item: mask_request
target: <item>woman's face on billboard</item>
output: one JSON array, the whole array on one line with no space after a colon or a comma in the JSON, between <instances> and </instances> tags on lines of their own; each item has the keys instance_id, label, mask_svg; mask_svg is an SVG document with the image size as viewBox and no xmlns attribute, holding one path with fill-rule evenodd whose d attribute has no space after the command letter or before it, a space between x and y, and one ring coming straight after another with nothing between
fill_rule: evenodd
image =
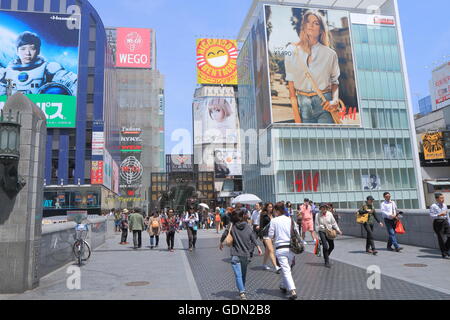
<instances>
[{"instance_id":1,"label":"woman's face on billboard","mask_svg":"<svg viewBox=\"0 0 450 320\"><path fill-rule=\"evenodd\" d=\"M33 44L28 44L30 45L24 45L19 47L17 51L22 64L28 64L32 62L36 56L37 50Z\"/></svg>"},{"instance_id":2,"label":"woman's face on billboard","mask_svg":"<svg viewBox=\"0 0 450 320\"><path fill-rule=\"evenodd\" d=\"M312 14L308 16L306 24L305 23L306 30L305 30L307 35L311 38L318 39L321 33L321 27L319 19L314 15L313 16Z\"/></svg>"},{"instance_id":3,"label":"woman's face on billboard","mask_svg":"<svg viewBox=\"0 0 450 320\"><path fill-rule=\"evenodd\" d=\"M213 106L211 110L211 118L214 120L218 122L223 122L225 119L225 113L224 111L221 107L216 105L217 106Z\"/></svg>"}]
</instances>

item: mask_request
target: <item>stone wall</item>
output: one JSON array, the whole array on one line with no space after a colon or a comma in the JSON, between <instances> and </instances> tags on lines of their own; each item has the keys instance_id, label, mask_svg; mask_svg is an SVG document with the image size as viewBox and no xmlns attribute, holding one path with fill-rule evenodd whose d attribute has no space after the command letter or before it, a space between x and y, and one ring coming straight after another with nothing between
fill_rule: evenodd
<instances>
[{"instance_id":1,"label":"stone wall","mask_svg":"<svg viewBox=\"0 0 450 320\"><path fill-rule=\"evenodd\" d=\"M66 265L72 261L75 263L75 259L72 250L75 239L75 229L76 223L72 222L49 225L42 225L42 236L40 248L39 278L44 276ZM103 217L97 218L89 218L89 232L86 240L93 250L94 250L106 242L108 227L107 219Z\"/></svg>"},{"instance_id":2,"label":"stone wall","mask_svg":"<svg viewBox=\"0 0 450 320\"><path fill-rule=\"evenodd\" d=\"M400 244L416 246L428 248L439 249L438 241L433 229L433 223L428 211L418 210L404 210L403 218L402 221L406 230L406 234L402 235L397 235ZM356 223L356 210L337 210L340 217L340 227L345 235L365 238L366 234L362 225ZM386 227L381 227L376 224L374 231L375 240L380 241L387 241L388 237ZM377 215L381 221L385 224L382 218L382 214L377 209Z\"/></svg>"}]
</instances>

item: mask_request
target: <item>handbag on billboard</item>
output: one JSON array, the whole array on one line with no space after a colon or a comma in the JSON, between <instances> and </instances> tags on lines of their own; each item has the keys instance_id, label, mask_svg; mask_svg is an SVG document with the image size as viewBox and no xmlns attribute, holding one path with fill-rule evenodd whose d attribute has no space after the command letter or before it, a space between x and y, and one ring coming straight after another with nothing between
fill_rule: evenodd
<instances>
[{"instance_id":1,"label":"handbag on billboard","mask_svg":"<svg viewBox=\"0 0 450 320\"><path fill-rule=\"evenodd\" d=\"M313 77L308 67L303 61L302 59L298 59L301 61L301 66L304 70L305 75L307 79L311 82L312 85L314 90L322 101L324 103L328 101L325 97L322 91ZM343 123L339 114L341 112L347 109L344 102L340 99L339 100L339 106L337 110L333 112L330 112L332 116L335 123L336 124L343 124Z\"/></svg>"}]
</instances>

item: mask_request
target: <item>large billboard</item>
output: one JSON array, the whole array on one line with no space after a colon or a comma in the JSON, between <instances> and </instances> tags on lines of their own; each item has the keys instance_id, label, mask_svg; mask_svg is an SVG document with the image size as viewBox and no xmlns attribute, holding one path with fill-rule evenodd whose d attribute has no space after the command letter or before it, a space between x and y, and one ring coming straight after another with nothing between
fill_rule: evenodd
<instances>
[{"instance_id":1,"label":"large billboard","mask_svg":"<svg viewBox=\"0 0 450 320\"><path fill-rule=\"evenodd\" d=\"M79 52L79 29L80 17L66 14L54 14L8 11L0 11L0 110L5 103L8 85L12 88L11 93L21 92L40 107L46 115L48 128L76 128L76 122Z\"/></svg>"},{"instance_id":2,"label":"large billboard","mask_svg":"<svg viewBox=\"0 0 450 320\"><path fill-rule=\"evenodd\" d=\"M182 172L192 172L194 168L193 165L193 156L191 155L166 155L167 173Z\"/></svg>"},{"instance_id":3,"label":"large billboard","mask_svg":"<svg viewBox=\"0 0 450 320\"><path fill-rule=\"evenodd\" d=\"M197 145L213 143L224 143L233 144L238 142L238 131L239 127L236 100L235 97L227 96L218 96L207 96L195 99L193 105L194 129L194 144Z\"/></svg>"},{"instance_id":4,"label":"large billboard","mask_svg":"<svg viewBox=\"0 0 450 320\"><path fill-rule=\"evenodd\" d=\"M221 148L215 150L215 158L214 162L215 172L215 178L228 178L236 176L242 176L242 167L241 154L238 149L232 149L228 148L228 149Z\"/></svg>"},{"instance_id":5,"label":"large billboard","mask_svg":"<svg viewBox=\"0 0 450 320\"><path fill-rule=\"evenodd\" d=\"M196 48L197 60L197 76L199 84L212 84L237 85L237 67L238 49L236 40L216 39L198 39Z\"/></svg>"},{"instance_id":6,"label":"large billboard","mask_svg":"<svg viewBox=\"0 0 450 320\"><path fill-rule=\"evenodd\" d=\"M297 7L272 5L265 5L265 22L270 80L272 123L291 123L301 125L348 125L361 126L359 104L358 100L349 16L349 12L336 10L314 10Z\"/></svg>"},{"instance_id":7,"label":"large billboard","mask_svg":"<svg viewBox=\"0 0 450 320\"><path fill-rule=\"evenodd\" d=\"M444 136L442 132L429 132L422 136L424 155L425 160L439 160L446 159L445 149Z\"/></svg>"},{"instance_id":8,"label":"large billboard","mask_svg":"<svg viewBox=\"0 0 450 320\"><path fill-rule=\"evenodd\" d=\"M121 68L144 68L148 69L152 67L151 64L151 29L129 28L117 28L116 43L116 67Z\"/></svg>"},{"instance_id":9,"label":"large billboard","mask_svg":"<svg viewBox=\"0 0 450 320\"><path fill-rule=\"evenodd\" d=\"M446 106L450 104L449 99L450 101L450 61L440 67L433 71L432 78L432 85L433 95L435 99L434 103L436 104L436 110Z\"/></svg>"}]
</instances>

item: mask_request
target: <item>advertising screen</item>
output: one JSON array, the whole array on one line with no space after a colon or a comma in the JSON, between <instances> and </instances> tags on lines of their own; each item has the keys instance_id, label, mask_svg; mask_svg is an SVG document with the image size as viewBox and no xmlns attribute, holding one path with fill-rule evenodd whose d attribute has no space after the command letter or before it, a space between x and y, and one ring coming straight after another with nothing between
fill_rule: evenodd
<instances>
[{"instance_id":1,"label":"advertising screen","mask_svg":"<svg viewBox=\"0 0 450 320\"><path fill-rule=\"evenodd\" d=\"M102 185L103 183L104 172L103 174L104 165L103 161L92 161L91 172L91 184L94 185Z\"/></svg>"},{"instance_id":2,"label":"advertising screen","mask_svg":"<svg viewBox=\"0 0 450 320\"><path fill-rule=\"evenodd\" d=\"M118 164L114 161L113 162L113 169L112 186L112 191L117 194L119 194L119 168Z\"/></svg>"},{"instance_id":3,"label":"advertising screen","mask_svg":"<svg viewBox=\"0 0 450 320\"><path fill-rule=\"evenodd\" d=\"M438 109L443 107L449 104L448 100L450 100L450 61L448 63L433 71L432 79L434 95L435 99L436 107Z\"/></svg>"},{"instance_id":4,"label":"advertising screen","mask_svg":"<svg viewBox=\"0 0 450 320\"><path fill-rule=\"evenodd\" d=\"M445 159L446 157L445 152L444 137L442 132L430 132L422 136L424 155L425 160L432 160Z\"/></svg>"},{"instance_id":5,"label":"advertising screen","mask_svg":"<svg viewBox=\"0 0 450 320\"><path fill-rule=\"evenodd\" d=\"M215 178L226 178L236 176L242 176L242 167L241 156L240 152L236 149L215 149L215 165L214 163L215 170Z\"/></svg>"},{"instance_id":6,"label":"advertising screen","mask_svg":"<svg viewBox=\"0 0 450 320\"><path fill-rule=\"evenodd\" d=\"M232 144L238 142L238 127L239 129L236 101L235 97L217 96L197 98L193 103L194 129L194 144L198 145L208 143L228 143Z\"/></svg>"},{"instance_id":7,"label":"advertising screen","mask_svg":"<svg viewBox=\"0 0 450 320\"><path fill-rule=\"evenodd\" d=\"M40 107L46 115L48 128L76 128L76 120L79 52L79 29L75 28L79 17L63 14L54 14L7 11L0 11L0 109L3 108L6 98L8 82L12 89L11 93L21 92Z\"/></svg>"},{"instance_id":8,"label":"advertising screen","mask_svg":"<svg viewBox=\"0 0 450 320\"><path fill-rule=\"evenodd\" d=\"M167 155L166 158L166 162L168 165L168 173L179 172L191 172L193 169L193 156L191 155Z\"/></svg>"},{"instance_id":9,"label":"advertising screen","mask_svg":"<svg viewBox=\"0 0 450 320\"><path fill-rule=\"evenodd\" d=\"M236 40L216 39L198 39L197 42L196 52L197 56L197 76L199 84L214 84L237 85L237 67L238 49Z\"/></svg>"},{"instance_id":10,"label":"advertising screen","mask_svg":"<svg viewBox=\"0 0 450 320\"><path fill-rule=\"evenodd\" d=\"M151 29L127 28L117 28L116 59L116 67L123 68L151 68Z\"/></svg>"},{"instance_id":11,"label":"advertising screen","mask_svg":"<svg viewBox=\"0 0 450 320\"><path fill-rule=\"evenodd\" d=\"M103 180L103 185L109 189L112 190L112 178L113 174L112 169L112 163L113 161L111 156L107 150L105 148L104 153L104 161Z\"/></svg>"},{"instance_id":12,"label":"advertising screen","mask_svg":"<svg viewBox=\"0 0 450 320\"><path fill-rule=\"evenodd\" d=\"M266 36L270 75L270 87L272 114L272 123L289 123L314 126L321 125L348 125L361 126L351 36L348 12L335 10L313 10L304 8L285 6L273 6L265 5Z\"/></svg>"}]
</instances>

